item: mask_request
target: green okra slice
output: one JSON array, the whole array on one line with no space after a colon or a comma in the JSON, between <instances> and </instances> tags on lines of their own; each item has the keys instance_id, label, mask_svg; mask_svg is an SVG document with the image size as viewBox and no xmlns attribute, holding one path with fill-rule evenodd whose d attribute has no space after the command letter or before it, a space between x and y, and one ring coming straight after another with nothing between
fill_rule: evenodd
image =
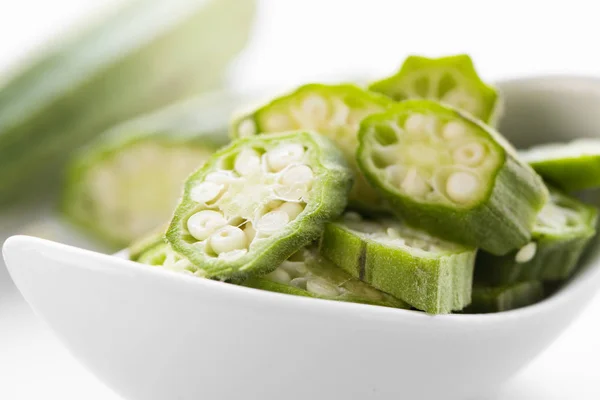
<instances>
[{"instance_id":1,"label":"green okra slice","mask_svg":"<svg viewBox=\"0 0 600 400\"><path fill-rule=\"evenodd\" d=\"M591 238L595 235L595 229L597 218L597 209L581 202L552 188L549 201L538 215L532 234L532 238L530 242L519 249L503 256L496 256L483 252L478 255L475 277L477 282L482 282L489 285L500 285L529 280L554 281L567 279L574 271L581 256Z\"/></svg>"},{"instance_id":2,"label":"green okra slice","mask_svg":"<svg viewBox=\"0 0 600 400\"><path fill-rule=\"evenodd\" d=\"M438 58L430 58L419 56L409 56L396 74L373 83L369 86L370 90L384 94L398 101L410 99L428 99L442 102L468 112L477 118L489 124L494 124L500 111L501 103L499 92L494 87L483 82L476 71L470 56L464 54Z\"/></svg>"},{"instance_id":3,"label":"green okra slice","mask_svg":"<svg viewBox=\"0 0 600 400\"><path fill-rule=\"evenodd\" d=\"M475 285L473 289L472 302L464 311L466 313L489 313L506 311L524 307L542 301L545 295L543 283L537 281L527 281L494 287Z\"/></svg>"},{"instance_id":4,"label":"green okra slice","mask_svg":"<svg viewBox=\"0 0 600 400\"><path fill-rule=\"evenodd\" d=\"M579 139L568 143L553 143L536 146L520 152L522 159L527 162L545 179L554 185L568 192L600 187L600 139Z\"/></svg>"},{"instance_id":5,"label":"green okra slice","mask_svg":"<svg viewBox=\"0 0 600 400\"><path fill-rule=\"evenodd\" d=\"M350 195L350 205L366 210L379 211L382 207L380 196L368 183L356 165L355 155L358 144L357 135L360 123L366 116L383 111L392 105L393 101L384 96L367 91L351 84L328 85L324 84L307 84L286 95L276 98L269 103L235 120L231 129L233 137L241 137L299 129L309 129L314 130L333 140L344 153L348 162L353 168L355 175L355 182Z\"/></svg>"},{"instance_id":6,"label":"green okra slice","mask_svg":"<svg viewBox=\"0 0 600 400\"><path fill-rule=\"evenodd\" d=\"M531 167L519 160L513 148L495 131L459 110L430 100L407 100L380 114L369 117L362 122L359 137L360 143L357 155L358 163L368 180L377 187L390 204L393 211L410 224L449 240L484 249L490 253L502 255L529 242L536 216L546 202L547 190L542 180Z\"/></svg>"},{"instance_id":7,"label":"green okra slice","mask_svg":"<svg viewBox=\"0 0 600 400\"><path fill-rule=\"evenodd\" d=\"M165 236L166 227L164 226L154 232L134 241L128 246L127 250L129 259L133 261L138 261L140 257L148 252L162 244L167 243Z\"/></svg>"},{"instance_id":8,"label":"green okra slice","mask_svg":"<svg viewBox=\"0 0 600 400\"><path fill-rule=\"evenodd\" d=\"M229 116L235 106L231 96L224 93L197 97L118 125L104 133L75 154L68 165L62 199L62 211L75 225L116 248L120 248L169 221L180 195L185 178L200 166L219 148L228 143L227 126Z\"/></svg>"},{"instance_id":9,"label":"green okra slice","mask_svg":"<svg viewBox=\"0 0 600 400\"><path fill-rule=\"evenodd\" d=\"M410 305L386 293L382 292L355 278L317 254L312 249L302 249L290 258L282 263L278 268L266 275L259 277L252 277L243 283L244 286L280 293L332 300L377 305L405 309L409 309Z\"/></svg>"},{"instance_id":10,"label":"green okra slice","mask_svg":"<svg viewBox=\"0 0 600 400\"><path fill-rule=\"evenodd\" d=\"M320 253L335 264L352 275L380 290L405 301L414 307L432 314L440 314L462 309L470 303L474 263L476 253L475 249L433 237L424 232L410 227L392 218L364 219L358 214L350 212L335 222L327 223L320 245Z\"/></svg>"},{"instance_id":11,"label":"green okra slice","mask_svg":"<svg viewBox=\"0 0 600 400\"><path fill-rule=\"evenodd\" d=\"M265 136L257 136L238 140L213 155L205 165L186 180L183 197L176 209L166 236L175 250L212 278L229 279L243 279L252 274L268 273L299 249L319 237L326 222L339 216L344 210L352 181L352 174L341 152L332 142L316 133L299 131Z\"/></svg>"}]
</instances>

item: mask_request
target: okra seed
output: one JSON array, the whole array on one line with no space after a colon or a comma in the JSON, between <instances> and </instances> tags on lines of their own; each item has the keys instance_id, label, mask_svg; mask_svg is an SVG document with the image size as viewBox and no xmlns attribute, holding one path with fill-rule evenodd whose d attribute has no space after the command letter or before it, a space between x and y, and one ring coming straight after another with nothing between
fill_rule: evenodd
<instances>
[{"instance_id":1,"label":"okra seed","mask_svg":"<svg viewBox=\"0 0 600 400\"><path fill-rule=\"evenodd\" d=\"M285 260L279 268L286 270L292 278L303 277L308 274L309 271L304 262L298 261L293 261Z\"/></svg>"},{"instance_id":2,"label":"okra seed","mask_svg":"<svg viewBox=\"0 0 600 400\"><path fill-rule=\"evenodd\" d=\"M244 227L243 231L246 236L248 243L251 243L254 239L256 235L256 231L254 228L252 223L251 222L247 222Z\"/></svg>"},{"instance_id":3,"label":"okra seed","mask_svg":"<svg viewBox=\"0 0 600 400\"><path fill-rule=\"evenodd\" d=\"M277 208L278 212L279 211L285 212L288 216L290 221L294 220L304 209L303 205L299 203L295 202L286 202Z\"/></svg>"},{"instance_id":4,"label":"okra seed","mask_svg":"<svg viewBox=\"0 0 600 400\"><path fill-rule=\"evenodd\" d=\"M302 105L302 109L305 115L309 121L322 121L326 118L327 110L327 103L321 96L315 95L310 95L303 100Z\"/></svg>"},{"instance_id":5,"label":"okra seed","mask_svg":"<svg viewBox=\"0 0 600 400\"><path fill-rule=\"evenodd\" d=\"M281 114L271 114L265 122L265 131L275 132L288 130L291 129L292 125L289 117L285 115Z\"/></svg>"},{"instance_id":6,"label":"okra seed","mask_svg":"<svg viewBox=\"0 0 600 400\"><path fill-rule=\"evenodd\" d=\"M238 132L240 137L247 137L255 135L257 132L256 125L254 121L250 119L243 119L238 126Z\"/></svg>"},{"instance_id":7,"label":"okra seed","mask_svg":"<svg viewBox=\"0 0 600 400\"><path fill-rule=\"evenodd\" d=\"M212 201L218 197L224 189L224 185L212 182L208 182L204 181L191 189L190 194L190 198L195 202L204 204Z\"/></svg>"},{"instance_id":8,"label":"okra seed","mask_svg":"<svg viewBox=\"0 0 600 400\"><path fill-rule=\"evenodd\" d=\"M463 171L458 171L451 174L448 179L446 185L446 190L449 197L454 201L460 203L465 203L472 200L479 186L477 177L470 173Z\"/></svg>"},{"instance_id":9,"label":"okra seed","mask_svg":"<svg viewBox=\"0 0 600 400\"><path fill-rule=\"evenodd\" d=\"M304 154L304 149L302 145L295 143L281 145L271 150L266 153L267 164L272 171L277 172L294 163L301 161Z\"/></svg>"},{"instance_id":10,"label":"okra seed","mask_svg":"<svg viewBox=\"0 0 600 400\"><path fill-rule=\"evenodd\" d=\"M293 286L303 290L307 290L307 284L308 278L306 277L298 277L300 278L295 278L291 280L290 284Z\"/></svg>"},{"instance_id":11,"label":"okra seed","mask_svg":"<svg viewBox=\"0 0 600 400\"><path fill-rule=\"evenodd\" d=\"M534 257L536 253L537 249L537 245L536 242L530 242L524 246L516 253L515 257L515 261L518 263L525 263L531 261Z\"/></svg>"},{"instance_id":12,"label":"okra seed","mask_svg":"<svg viewBox=\"0 0 600 400\"><path fill-rule=\"evenodd\" d=\"M243 149L237 156L234 165L234 169L242 176L253 174L260 171L261 165L261 157L259 153L253 149Z\"/></svg>"},{"instance_id":13,"label":"okra seed","mask_svg":"<svg viewBox=\"0 0 600 400\"><path fill-rule=\"evenodd\" d=\"M421 114L411 114L406 120L404 124L404 128L408 133L419 134L424 132L427 128L427 123L428 121L426 116Z\"/></svg>"},{"instance_id":14,"label":"okra seed","mask_svg":"<svg viewBox=\"0 0 600 400\"><path fill-rule=\"evenodd\" d=\"M226 252L219 253L218 255L219 259L230 261L236 260L237 259L247 254L248 250L244 248L245 249L238 249Z\"/></svg>"},{"instance_id":15,"label":"okra seed","mask_svg":"<svg viewBox=\"0 0 600 400\"><path fill-rule=\"evenodd\" d=\"M235 175L230 171L214 171L216 172L211 172L205 176L205 182L211 182L221 184L227 184L236 179Z\"/></svg>"},{"instance_id":16,"label":"okra seed","mask_svg":"<svg viewBox=\"0 0 600 400\"><path fill-rule=\"evenodd\" d=\"M264 276L268 279L274 282L285 284L289 284L291 280L291 276L289 274L286 270L280 267Z\"/></svg>"},{"instance_id":17,"label":"okra seed","mask_svg":"<svg viewBox=\"0 0 600 400\"><path fill-rule=\"evenodd\" d=\"M279 210L275 210L267 213L261 217L257 224L256 229L261 233L267 235L271 235L281 230L288 224L290 219L287 213Z\"/></svg>"},{"instance_id":18,"label":"okra seed","mask_svg":"<svg viewBox=\"0 0 600 400\"><path fill-rule=\"evenodd\" d=\"M217 211L209 210L203 210L189 217L187 224L187 228L191 235L196 239L201 241L209 237L216 230L227 224L227 220L224 218L223 214Z\"/></svg>"},{"instance_id":19,"label":"okra seed","mask_svg":"<svg viewBox=\"0 0 600 400\"><path fill-rule=\"evenodd\" d=\"M483 161L485 154L485 148L481 143L473 142L464 145L456 149L453 154L454 161L460 164L471 166L475 166L479 164Z\"/></svg>"},{"instance_id":20,"label":"okra seed","mask_svg":"<svg viewBox=\"0 0 600 400\"><path fill-rule=\"evenodd\" d=\"M457 108L465 110L472 114L476 114L479 110L479 102L471 95L463 90L459 90L455 89L450 91L443 96L442 101L451 105Z\"/></svg>"},{"instance_id":21,"label":"okra seed","mask_svg":"<svg viewBox=\"0 0 600 400\"><path fill-rule=\"evenodd\" d=\"M401 185L401 187L404 191L410 195L423 196L432 190L427 182L421 176L418 171L416 167L411 167L407 173Z\"/></svg>"},{"instance_id":22,"label":"okra seed","mask_svg":"<svg viewBox=\"0 0 600 400\"><path fill-rule=\"evenodd\" d=\"M349 211L344 214L344 218L348 221L356 222L360 222L362 221L362 217L359 213L351 211Z\"/></svg>"},{"instance_id":23,"label":"okra seed","mask_svg":"<svg viewBox=\"0 0 600 400\"><path fill-rule=\"evenodd\" d=\"M442 132L442 137L447 140L451 140L467 135L467 129L463 123L458 121L448 121L444 126Z\"/></svg>"},{"instance_id":24,"label":"okra seed","mask_svg":"<svg viewBox=\"0 0 600 400\"><path fill-rule=\"evenodd\" d=\"M314 294L319 296L330 297L339 296L339 290L337 287L323 279L318 277L309 277L306 283L306 290Z\"/></svg>"},{"instance_id":25,"label":"okra seed","mask_svg":"<svg viewBox=\"0 0 600 400\"><path fill-rule=\"evenodd\" d=\"M247 240L243 231L239 228L231 226L225 226L210 236L209 242L212 249L216 254L227 253L236 250L246 249L247 245Z\"/></svg>"},{"instance_id":26,"label":"okra seed","mask_svg":"<svg viewBox=\"0 0 600 400\"><path fill-rule=\"evenodd\" d=\"M283 171L280 181L282 184L290 186L296 184L301 184L309 187L312 182L313 178L313 174L312 170L309 166L305 165L296 165L290 167Z\"/></svg>"}]
</instances>

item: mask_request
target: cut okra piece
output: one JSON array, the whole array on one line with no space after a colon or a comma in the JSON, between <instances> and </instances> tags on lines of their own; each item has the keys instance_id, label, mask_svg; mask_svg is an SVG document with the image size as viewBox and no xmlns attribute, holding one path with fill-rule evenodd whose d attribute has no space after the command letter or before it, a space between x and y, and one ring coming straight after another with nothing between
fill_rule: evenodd
<instances>
[{"instance_id":1,"label":"cut okra piece","mask_svg":"<svg viewBox=\"0 0 600 400\"><path fill-rule=\"evenodd\" d=\"M303 249L282 263L278 268L266 275L259 277L253 277L243 283L244 286L280 293L331 300L360 303L406 309L411 307L403 301L376 289L353 277L317 254L311 249Z\"/></svg>"},{"instance_id":2,"label":"cut okra piece","mask_svg":"<svg viewBox=\"0 0 600 400\"><path fill-rule=\"evenodd\" d=\"M127 249L127 253L130 260L137 261L142 255L155 248L162 244L166 243L165 232L166 228L164 226L152 233L132 242Z\"/></svg>"},{"instance_id":3,"label":"cut okra piece","mask_svg":"<svg viewBox=\"0 0 600 400\"><path fill-rule=\"evenodd\" d=\"M219 148L228 143L227 126L229 116L234 107L231 96L224 94L202 96L179 103L145 116L121 124L106 132L76 154L70 162L67 171L62 201L62 213L78 227L116 248L121 248L137 238L147 234L159 226L168 222L180 196L185 178L200 166Z\"/></svg>"},{"instance_id":4,"label":"cut okra piece","mask_svg":"<svg viewBox=\"0 0 600 400\"><path fill-rule=\"evenodd\" d=\"M574 271L581 256L591 238L595 235L595 229L597 217L597 209L583 203L556 190L552 189L550 193L550 199L539 214L532 235L532 240L521 248L503 256L495 256L481 251L478 257L475 276L477 281L492 285L499 285L531 280L552 281L567 279Z\"/></svg>"},{"instance_id":5,"label":"cut okra piece","mask_svg":"<svg viewBox=\"0 0 600 400\"><path fill-rule=\"evenodd\" d=\"M489 124L494 124L500 111L501 103L499 93L494 87L483 82L475 70L472 60L468 55L457 55L439 58L430 58L419 56L409 56L397 73L387 78L373 83L369 86L370 90L384 94L398 101L410 99L424 99L437 100L468 112L477 118Z\"/></svg>"},{"instance_id":6,"label":"cut okra piece","mask_svg":"<svg viewBox=\"0 0 600 400\"><path fill-rule=\"evenodd\" d=\"M308 84L298 88L293 92L278 98L246 115L235 120L232 127L232 137L241 137L299 129L310 129L318 132L334 141L344 153L355 174L355 182L350 195L350 205L365 210L380 211L383 207L380 196L367 182L357 166L355 156L358 143L357 135L360 123L366 116L383 111L395 103L384 96L367 91L351 84L328 85L322 84Z\"/></svg>"},{"instance_id":7,"label":"cut okra piece","mask_svg":"<svg viewBox=\"0 0 600 400\"><path fill-rule=\"evenodd\" d=\"M181 255L173 250L170 244L163 240L158 241L154 246L147 248L135 258L130 256L131 260L147 265L160 267L164 269L196 276L201 277L205 277L204 271L194 266L191 262Z\"/></svg>"},{"instance_id":8,"label":"cut okra piece","mask_svg":"<svg viewBox=\"0 0 600 400\"><path fill-rule=\"evenodd\" d=\"M361 125L359 136L360 143L357 155L358 163L368 180L377 187L390 204L393 211L407 222L445 239L484 249L493 254L502 255L527 243L537 215L547 200L547 190L542 180L531 167L519 160L513 148L495 131L457 109L429 100L408 100L398 104L386 112L366 118Z\"/></svg>"},{"instance_id":9,"label":"cut okra piece","mask_svg":"<svg viewBox=\"0 0 600 400\"><path fill-rule=\"evenodd\" d=\"M320 245L320 253L335 264L352 275L380 290L405 301L414 307L432 314L448 313L454 310L461 310L470 303L473 270L476 253L475 249L433 237L419 230L414 229L392 218L364 219L358 214L350 212L335 222L327 224Z\"/></svg>"},{"instance_id":10,"label":"cut okra piece","mask_svg":"<svg viewBox=\"0 0 600 400\"><path fill-rule=\"evenodd\" d=\"M520 152L522 159L530 164L542 177L556 186L568 192L600 187L600 139L580 139L567 143L553 143L536 146Z\"/></svg>"},{"instance_id":11,"label":"cut okra piece","mask_svg":"<svg viewBox=\"0 0 600 400\"><path fill-rule=\"evenodd\" d=\"M542 283L538 281L528 281L494 287L475 285L473 289L472 302L464 311L466 313L489 313L506 311L524 307L541 301L544 297L544 287Z\"/></svg>"},{"instance_id":12,"label":"cut okra piece","mask_svg":"<svg viewBox=\"0 0 600 400\"><path fill-rule=\"evenodd\" d=\"M243 279L252 274L262 274L270 272L295 252L320 236L327 221L334 219L342 213L347 203L347 195L352 183L352 174L342 154L332 142L316 133L299 131L240 139L213 155L206 165L186 179L183 197L176 210L166 237L175 250L211 277L223 279Z\"/></svg>"}]
</instances>

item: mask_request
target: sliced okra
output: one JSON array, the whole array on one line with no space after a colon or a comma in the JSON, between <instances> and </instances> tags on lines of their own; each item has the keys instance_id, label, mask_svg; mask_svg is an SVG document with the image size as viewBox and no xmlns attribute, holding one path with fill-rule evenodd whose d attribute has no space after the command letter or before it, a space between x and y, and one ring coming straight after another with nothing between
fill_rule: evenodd
<instances>
[{"instance_id":1,"label":"sliced okra","mask_svg":"<svg viewBox=\"0 0 600 400\"><path fill-rule=\"evenodd\" d=\"M498 116L501 103L499 93L494 87L483 82L475 70L472 60L468 55L457 55L439 58L430 58L419 56L409 56L397 73L389 77L371 84L369 90L382 93L398 101L410 99L427 99L440 101L470 113L477 118L489 124L494 124Z\"/></svg>"},{"instance_id":2,"label":"sliced okra","mask_svg":"<svg viewBox=\"0 0 600 400\"><path fill-rule=\"evenodd\" d=\"M436 238L406 225L392 218L364 219L359 214L348 212L338 221L327 224L320 245L320 253L339 267L352 275L380 290L405 301L414 307L432 314L440 314L462 309L470 303L473 271L476 249L468 247Z\"/></svg>"},{"instance_id":3,"label":"sliced okra","mask_svg":"<svg viewBox=\"0 0 600 400\"><path fill-rule=\"evenodd\" d=\"M344 153L355 174L355 182L350 195L350 204L365 210L378 210L382 208L380 196L367 182L357 166L355 157L358 144L357 135L360 123L366 116L380 112L391 106L394 102L384 96L370 92L350 84L331 85L319 84L309 84L300 87L291 93L275 99L269 103L236 120L232 127L232 137L241 137L299 129L309 129L314 130L333 140Z\"/></svg>"},{"instance_id":4,"label":"sliced okra","mask_svg":"<svg viewBox=\"0 0 600 400\"><path fill-rule=\"evenodd\" d=\"M244 282L244 286L281 293L332 300L376 305L407 309L411 306L399 299L395 298L388 294L380 291L353 277L317 254L311 249L302 249L283 263L276 269L268 274L261 277L253 277Z\"/></svg>"},{"instance_id":5,"label":"sliced okra","mask_svg":"<svg viewBox=\"0 0 600 400\"><path fill-rule=\"evenodd\" d=\"M127 249L127 253L130 260L134 261L138 261L141 256L151 250L166 242L165 233L166 229L165 225L151 233L139 239L132 242Z\"/></svg>"},{"instance_id":6,"label":"sliced okra","mask_svg":"<svg viewBox=\"0 0 600 400\"><path fill-rule=\"evenodd\" d=\"M257 136L238 140L213 155L204 167L192 174L186 181L183 197L177 207L166 236L174 249L211 277L223 279L243 279L252 274L266 273L274 269L296 251L319 237L326 222L340 215L347 204L347 195L352 183L352 173L344 159L343 155L331 141L315 133L298 131L266 136Z\"/></svg>"},{"instance_id":7,"label":"sliced okra","mask_svg":"<svg viewBox=\"0 0 600 400\"><path fill-rule=\"evenodd\" d=\"M164 269L196 276L201 277L205 277L204 271L196 267L188 260L185 257L174 251L170 244L163 240L161 240L152 247L146 248L144 252L140 253L135 259L130 256L131 260L147 265L160 267Z\"/></svg>"},{"instance_id":8,"label":"sliced okra","mask_svg":"<svg viewBox=\"0 0 600 400\"><path fill-rule=\"evenodd\" d=\"M418 226L432 234L449 240L484 249L491 253L502 255L529 242L536 216L546 202L547 190L542 180L531 167L519 160L513 148L498 133L459 110L430 100L407 100L380 114L366 118L361 125L359 136L360 143L357 158L360 167L369 181L377 187L390 204L393 211L410 224Z\"/></svg>"},{"instance_id":9,"label":"sliced okra","mask_svg":"<svg viewBox=\"0 0 600 400\"><path fill-rule=\"evenodd\" d=\"M534 227L531 241L519 249L503 256L495 256L481 251L478 257L475 276L476 281L491 285L499 285L531 280L550 281L564 280L573 273L586 246L595 233L597 214L596 208L585 204L552 188L550 195L550 199L539 214Z\"/></svg>"},{"instance_id":10,"label":"sliced okra","mask_svg":"<svg viewBox=\"0 0 600 400\"><path fill-rule=\"evenodd\" d=\"M520 152L522 159L530 164L542 177L556 186L568 192L592 188L600 187L600 139L580 139L567 143L555 143L540 145Z\"/></svg>"},{"instance_id":11,"label":"sliced okra","mask_svg":"<svg viewBox=\"0 0 600 400\"><path fill-rule=\"evenodd\" d=\"M540 281L526 281L494 287L475 285L473 289L472 299L472 303L465 309L465 313L489 313L506 311L524 307L541 301L545 297L544 286Z\"/></svg>"}]
</instances>

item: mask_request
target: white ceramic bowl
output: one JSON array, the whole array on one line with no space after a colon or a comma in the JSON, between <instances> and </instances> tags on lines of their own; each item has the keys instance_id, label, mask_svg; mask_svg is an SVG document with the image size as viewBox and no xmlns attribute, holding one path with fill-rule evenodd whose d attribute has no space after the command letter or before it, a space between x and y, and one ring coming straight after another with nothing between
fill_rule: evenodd
<instances>
[{"instance_id":1,"label":"white ceramic bowl","mask_svg":"<svg viewBox=\"0 0 600 400\"><path fill-rule=\"evenodd\" d=\"M34 238L19 236L8 239L4 246L4 256L12 278L28 302L51 327L73 354L105 383L129 400L259 399L264 400L299 399L470 399L495 390L549 345L567 327L600 285L600 246L595 245L586 258L581 272L561 291L541 303L518 310L496 314L431 316L418 312L281 295L163 271L113 257ZM518 145L600 134L600 80L587 78L545 77L500 83L507 100L506 115L500 129Z\"/></svg>"}]
</instances>

